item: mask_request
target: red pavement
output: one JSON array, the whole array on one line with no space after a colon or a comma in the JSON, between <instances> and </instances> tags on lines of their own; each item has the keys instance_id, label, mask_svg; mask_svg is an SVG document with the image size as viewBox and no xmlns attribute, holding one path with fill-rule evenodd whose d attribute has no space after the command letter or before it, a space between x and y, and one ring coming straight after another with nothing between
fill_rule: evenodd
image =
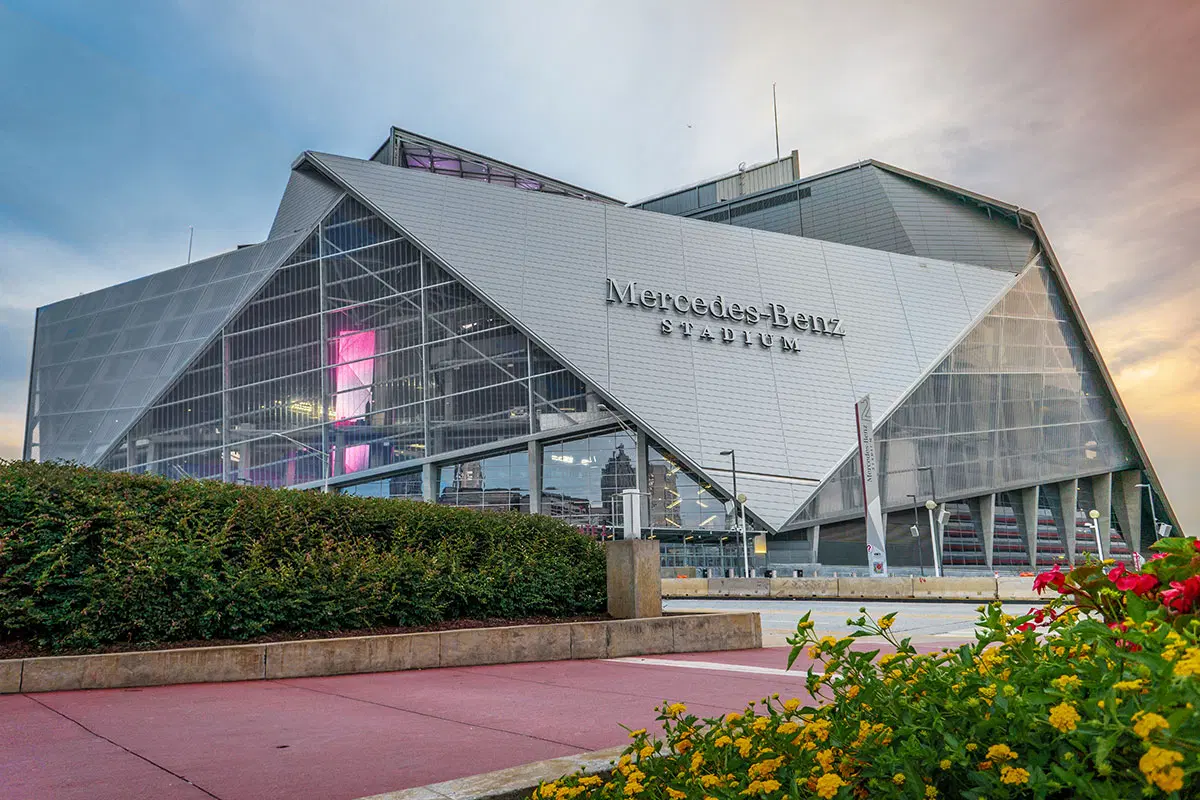
<instances>
[{"instance_id":1,"label":"red pavement","mask_svg":"<svg viewBox=\"0 0 1200 800\"><path fill-rule=\"evenodd\" d=\"M608 661L570 661L283 680L0 696L0 799L106 800L119 798L344 800L616 745L628 740L621 726L654 728L654 706L664 700L683 701L699 716L715 716L777 691L787 697L803 693L803 657L796 676ZM714 662L783 669L788 648L755 650L653 657L657 660Z\"/></svg>"}]
</instances>

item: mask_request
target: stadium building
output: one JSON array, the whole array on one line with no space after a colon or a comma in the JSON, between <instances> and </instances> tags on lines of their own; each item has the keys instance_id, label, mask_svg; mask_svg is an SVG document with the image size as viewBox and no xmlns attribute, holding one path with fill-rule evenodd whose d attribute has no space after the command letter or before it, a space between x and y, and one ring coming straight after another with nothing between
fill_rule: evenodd
<instances>
[{"instance_id":1,"label":"stadium building","mask_svg":"<svg viewBox=\"0 0 1200 800\"><path fill-rule=\"evenodd\" d=\"M396 128L370 160L305 151L296 161L266 241L41 308L37 314L24 456L169 477L322 490L552 515L603 537L623 528L622 491L640 490L645 534L663 540L664 567L741 568L736 492L742 495L756 569L863 569L867 563L854 403L868 394L873 407L889 565L900 570L933 564L936 540L947 572L1026 570L1100 550L1105 557L1128 558L1177 522L1035 214L874 160L801 177L796 154L631 204ZM935 537L922 507L931 498L940 508Z\"/></svg>"}]
</instances>

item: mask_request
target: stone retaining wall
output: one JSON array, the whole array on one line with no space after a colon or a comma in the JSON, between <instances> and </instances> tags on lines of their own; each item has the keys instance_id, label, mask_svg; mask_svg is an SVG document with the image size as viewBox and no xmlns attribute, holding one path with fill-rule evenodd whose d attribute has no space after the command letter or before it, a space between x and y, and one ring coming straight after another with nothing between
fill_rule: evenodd
<instances>
[{"instance_id":1,"label":"stone retaining wall","mask_svg":"<svg viewBox=\"0 0 1200 800\"><path fill-rule=\"evenodd\" d=\"M750 649L762 647L761 620L755 611L707 614L679 614L653 618L451 630L447 631L106 654L0 660L0 693L33 692L287 678L521 662L604 658L731 649Z\"/></svg>"},{"instance_id":2,"label":"stone retaining wall","mask_svg":"<svg viewBox=\"0 0 1200 800\"><path fill-rule=\"evenodd\" d=\"M811 578L693 578L683 579L663 578L662 583L663 598L769 598L912 600L944 600L1022 601L1042 599L1032 590L1032 577L894 577L880 578L858 577L815 577Z\"/></svg>"}]
</instances>

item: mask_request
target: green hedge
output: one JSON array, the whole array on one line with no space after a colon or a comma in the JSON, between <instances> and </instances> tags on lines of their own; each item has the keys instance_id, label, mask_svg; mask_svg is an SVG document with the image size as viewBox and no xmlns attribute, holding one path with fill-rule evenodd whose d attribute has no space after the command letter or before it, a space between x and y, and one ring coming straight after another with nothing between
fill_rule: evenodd
<instances>
[{"instance_id":1,"label":"green hedge","mask_svg":"<svg viewBox=\"0 0 1200 800\"><path fill-rule=\"evenodd\" d=\"M21 641L58 650L114 644L248 638L278 631L314 631L431 624L442 620L572 615L601 612L606 601L603 548L561 521L529 514L479 512L416 502L236 486L207 481L179 481L111 473L64 465L0 461L0 640Z\"/></svg>"}]
</instances>

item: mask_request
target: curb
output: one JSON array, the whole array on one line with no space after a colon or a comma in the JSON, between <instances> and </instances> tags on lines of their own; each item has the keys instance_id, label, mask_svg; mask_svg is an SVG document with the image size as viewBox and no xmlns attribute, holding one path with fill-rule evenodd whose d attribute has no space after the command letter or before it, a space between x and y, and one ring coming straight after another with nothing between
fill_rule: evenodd
<instances>
[{"instance_id":1,"label":"curb","mask_svg":"<svg viewBox=\"0 0 1200 800\"><path fill-rule=\"evenodd\" d=\"M1017 577L988 578L984 577L897 577L876 578L855 577L813 577L803 578L662 578L662 594L664 598L679 599L827 599L850 600L1000 601L1038 601L1043 599L1032 590L1032 579Z\"/></svg>"},{"instance_id":2,"label":"curb","mask_svg":"<svg viewBox=\"0 0 1200 800\"><path fill-rule=\"evenodd\" d=\"M597 774L609 772L625 749L623 745L602 750L551 759L491 772L433 784L358 798L358 800L515 800L526 797L540 784L574 773Z\"/></svg>"},{"instance_id":3,"label":"curb","mask_svg":"<svg viewBox=\"0 0 1200 800\"><path fill-rule=\"evenodd\" d=\"M757 611L677 614L653 618L545 624L223 646L0 660L0 694L306 677L509 663L608 658L656 654L761 648L761 621Z\"/></svg>"}]
</instances>

